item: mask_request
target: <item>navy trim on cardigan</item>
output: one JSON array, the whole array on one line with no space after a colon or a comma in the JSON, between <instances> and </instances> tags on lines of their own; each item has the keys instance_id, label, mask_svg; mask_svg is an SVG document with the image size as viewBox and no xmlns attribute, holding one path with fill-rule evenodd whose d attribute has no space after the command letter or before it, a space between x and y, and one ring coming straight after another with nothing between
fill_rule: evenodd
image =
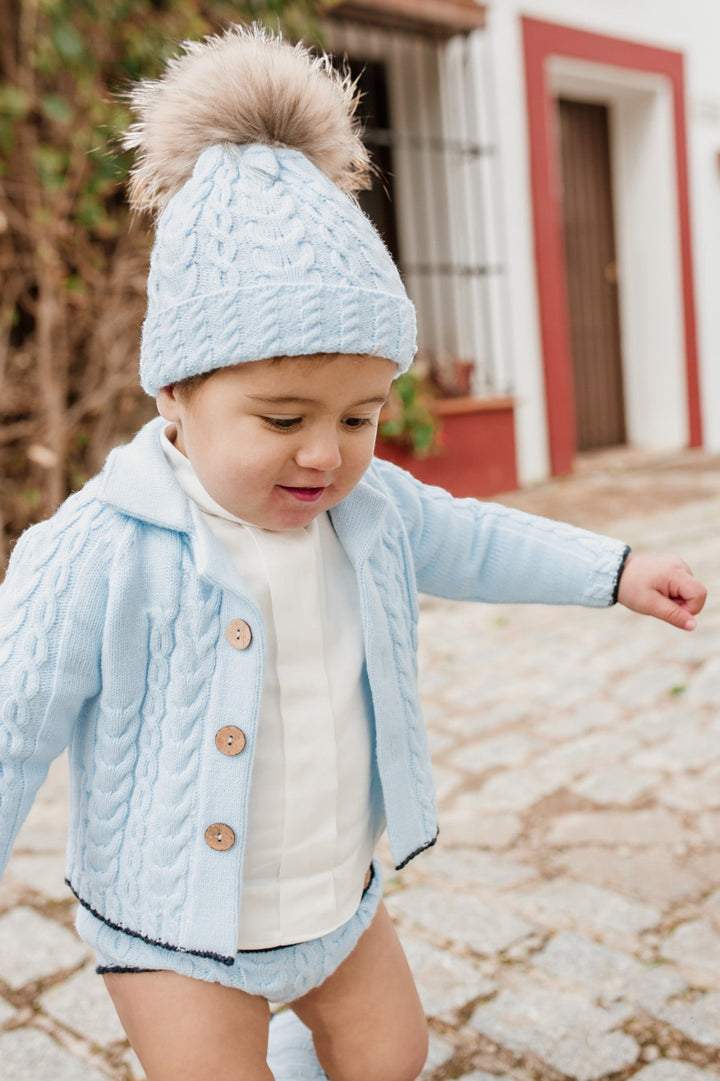
<instances>
[{"instance_id":1,"label":"navy trim on cardigan","mask_svg":"<svg viewBox=\"0 0 720 1081\"><path fill-rule=\"evenodd\" d=\"M282 944L277 946L237 951L236 957L229 961L223 956L210 953L181 949L162 942L158 942L106 919L81 898L68 879L64 880L79 902L94 916L108 926L123 933L139 939L151 945L156 946L176 952L181 952L217 961L230 966L234 964L237 956L248 954L256 954L273 952L284 949L291 949L304 943ZM96 971L99 975L108 972L149 972L158 970L152 969L116 966L97 966ZM371 861L370 868L370 879L362 891L361 900L370 888L376 877L374 865Z\"/></svg>"},{"instance_id":2,"label":"navy trim on cardigan","mask_svg":"<svg viewBox=\"0 0 720 1081\"><path fill-rule=\"evenodd\" d=\"M439 828L438 828L433 839L415 850L411 853L399 864L395 866L396 871L403 868L414 858L429 848L436 844L439 834Z\"/></svg>"},{"instance_id":3,"label":"navy trim on cardigan","mask_svg":"<svg viewBox=\"0 0 720 1081\"><path fill-rule=\"evenodd\" d=\"M611 605L617 604L621 576L628 558L631 553L631 549L630 546L626 545L621 558L613 585Z\"/></svg>"},{"instance_id":4,"label":"navy trim on cardigan","mask_svg":"<svg viewBox=\"0 0 720 1081\"><path fill-rule=\"evenodd\" d=\"M75 889L70 881L66 877L65 882L80 904L89 911L92 915L111 928L138 939L150 945L180 953L185 953L219 962L231 967L235 962L235 957L230 958L216 953L181 948L164 942L152 939L140 933L111 921L93 908L89 903L85 901Z\"/></svg>"}]
</instances>

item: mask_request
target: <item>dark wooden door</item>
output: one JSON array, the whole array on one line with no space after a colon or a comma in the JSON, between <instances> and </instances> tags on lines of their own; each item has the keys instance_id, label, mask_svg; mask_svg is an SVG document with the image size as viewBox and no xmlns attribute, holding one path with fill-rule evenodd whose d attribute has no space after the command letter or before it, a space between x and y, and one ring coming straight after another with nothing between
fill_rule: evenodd
<instances>
[{"instance_id":1,"label":"dark wooden door","mask_svg":"<svg viewBox=\"0 0 720 1081\"><path fill-rule=\"evenodd\" d=\"M616 257L608 116L608 108L602 105L560 99L559 109L565 243L578 450L625 443L626 439Z\"/></svg>"}]
</instances>

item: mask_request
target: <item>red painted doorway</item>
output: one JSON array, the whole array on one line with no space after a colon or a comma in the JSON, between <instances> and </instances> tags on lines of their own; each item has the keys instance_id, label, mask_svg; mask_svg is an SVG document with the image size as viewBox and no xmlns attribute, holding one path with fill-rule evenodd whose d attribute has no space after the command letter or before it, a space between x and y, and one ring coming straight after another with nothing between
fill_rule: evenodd
<instances>
[{"instance_id":1,"label":"red painted doorway","mask_svg":"<svg viewBox=\"0 0 720 1081\"><path fill-rule=\"evenodd\" d=\"M535 254L551 471L555 474L572 472L576 443L567 290L567 273L559 193L560 183L556 124L557 116L555 97L548 69L554 56L619 70L648 73L667 78L672 94L674 155L682 304L688 440L690 446L702 446L702 431L691 239L684 66L682 53L522 16L521 21L523 37Z\"/></svg>"}]
</instances>

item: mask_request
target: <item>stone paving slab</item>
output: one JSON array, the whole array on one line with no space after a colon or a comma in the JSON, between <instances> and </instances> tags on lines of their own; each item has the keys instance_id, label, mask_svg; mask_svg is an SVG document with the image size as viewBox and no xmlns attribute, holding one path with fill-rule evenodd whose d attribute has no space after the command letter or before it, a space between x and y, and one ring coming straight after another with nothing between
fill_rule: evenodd
<instances>
[{"instance_id":1,"label":"stone paving slab","mask_svg":"<svg viewBox=\"0 0 720 1081\"><path fill-rule=\"evenodd\" d=\"M480 813L475 805L475 792L462 793L455 799L451 808L443 812L442 833L442 845L452 847L469 845L476 849L505 849L518 837L522 830L522 819L515 813L488 814Z\"/></svg>"},{"instance_id":2,"label":"stone paving slab","mask_svg":"<svg viewBox=\"0 0 720 1081\"><path fill-rule=\"evenodd\" d=\"M510 899L513 906L539 923L557 930L573 925L594 929L600 932L607 931L633 935L656 926L661 921L661 913L657 908L631 900L614 891L567 879L555 879L534 889L514 893Z\"/></svg>"},{"instance_id":3,"label":"stone paving slab","mask_svg":"<svg viewBox=\"0 0 720 1081\"><path fill-rule=\"evenodd\" d=\"M709 917L716 925L720 931L720 888L706 897L703 903L704 914Z\"/></svg>"},{"instance_id":4,"label":"stone paving slab","mask_svg":"<svg viewBox=\"0 0 720 1081\"><path fill-rule=\"evenodd\" d=\"M460 1081L513 1081L513 1078L506 1074L491 1074L484 1071L475 1071L463 1075Z\"/></svg>"},{"instance_id":5,"label":"stone paving slab","mask_svg":"<svg viewBox=\"0 0 720 1081\"><path fill-rule=\"evenodd\" d=\"M660 846L639 850L628 845L619 851L617 847L601 847L596 845L575 847L568 849L556 857L556 867L574 879L606 887L628 897L648 902L652 906L662 909L671 904L703 895L708 887L708 878L685 866L677 855Z\"/></svg>"},{"instance_id":6,"label":"stone paving slab","mask_svg":"<svg viewBox=\"0 0 720 1081\"><path fill-rule=\"evenodd\" d=\"M0 1034L0 1081L19 1081L23 1079L30 1081L108 1081L108 1074L99 1071L61 1048L51 1037L36 1029L28 1027Z\"/></svg>"},{"instance_id":7,"label":"stone paving slab","mask_svg":"<svg viewBox=\"0 0 720 1081\"><path fill-rule=\"evenodd\" d=\"M0 1026L2 1026L13 1019L16 1014L16 1012L13 1006L2 998L0 998Z\"/></svg>"},{"instance_id":8,"label":"stone paving slab","mask_svg":"<svg viewBox=\"0 0 720 1081\"><path fill-rule=\"evenodd\" d=\"M551 975L563 986L580 985L586 994L595 1001L607 1005L620 1001L636 1004L648 1012L667 1020L672 1011L681 1007L667 1008L668 1000L685 992L688 985L670 965L643 964L630 954L610 948L571 932L563 932L551 938L542 950L533 957L532 964L540 970Z\"/></svg>"},{"instance_id":9,"label":"stone paving slab","mask_svg":"<svg viewBox=\"0 0 720 1081\"><path fill-rule=\"evenodd\" d=\"M88 948L71 932L54 921L38 914L32 909L21 906L0 917L0 979L4 980L10 988L17 989L32 981L45 978L57 971L74 967L86 960L89 954Z\"/></svg>"},{"instance_id":10,"label":"stone paving slab","mask_svg":"<svg viewBox=\"0 0 720 1081\"><path fill-rule=\"evenodd\" d=\"M661 951L663 957L676 963L680 971L688 973L691 979L707 987L720 988L720 935L708 920L697 919L678 925L668 936L663 943Z\"/></svg>"},{"instance_id":11,"label":"stone paving slab","mask_svg":"<svg viewBox=\"0 0 720 1081\"><path fill-rule=\"evenodd\" d=\"M521 990L504 990L492 1001L477 1008L468 1023L489 1038L514 1051L532 1052L562 1074L580 1081L597 1081L605 1076L633 1065L638 1059L640 1049L633 1038L615 1029L631 1016L631 1008L624 1005L605 1009L591 1004L584 996L525 981Z\"/></svg>"},{"instance_id":12,"label":"stone paving slab","mask_svg":"<svg viewBox=\"0 0 720 1081\"><path fill-rule=\"evenodd\" d=\"M531 864L519 862L490 852L479 851L472 847L456 847L452 849L436 846L423 859L423 873L449 881L499 889L520 884L536 877L538 869Z\"/></svg>"},{"instance_id":13,"label":"stone paving slab","mask_svg":"<svg viewBox=\"0 0 720 1081\"><path fill-rule=\"evenodd\" d=\"M496 984L481 972L477 965L455 955L449 951L436 948L423 941L405 934L400 939L411 967L425 1012L430 1017L443 1015L461 1008L470 1002L490 995L497 990Z\"/></svg>"},{"instance_id":14,"label":"stone paving slab","mask_svg":"<svg viewBox=\"0 0 720 1081\"><path fill-rule=\"evenodd\" d=\"M6 882L20 888L30 888L51 901L66 901L68 897L68 890L65 880L65 853L54 852L45 854L16 853L8 870Z\"/></svg>"},{"instance_id":15,"label":"stone paving slab","mask_svg":"<svg viewBox=\"0 0 720 1081\"><path fill-rule=\"evenodd\" d=\"M403 923L415 924L440 938L484 956L499 954L532 933L536 929L499 904L491 904L467 893L453 893L427 886L411 887L389 898L387 904L391 913Z\"/></svg>"},{"instance_id":16,"label":"stone paving slab","mask_svg":"<svg viewBox=\"0 0 720 1081\"><path fill-rule=\"evenodd\" d=\"M617 762L597 770L592 770L570 785L571 791L600 805L617 805L626 806L634 803L641 797L655 789L663 779L663 773L659 770L652 771L622 762Z\"/></svg>"},{"instance_id":17,"label":"stone paving slab","mask_svg":"<svg viewBox=\"0 0 720 1081\"><path fill-rule=\"evenodd\" d=\"M713 809L720 808L720 767L714 764L711 768L698 773L694 772L690 775L673 778L670 783L666 783L658 793L658 797L664 805L674 810L693 812L699 804L704 807Z\"/></svg>"},{"instance_id":18,"label":"stone paving slab","mask_svg":"<svg viewBox=\"0 0 720 1081\"><path fill-rule=\"evenodd\" d=\"M673 1060L662 1060L648 1066L633 1076L633 1081L720 1081L720 1074L713 1071L698 1068L692 1065Z\"/></svg>"},{"instance_id":19,"label":"stone paving slab","mask_svg":"<svg viewBox=\"0 0 720 1081\"><path fill-rule=\"evenodd\" d=\"M720 1064L720 993L714 992L700 997L693 1002L681 1001L668 1006L659 1013L660 1018L666 1021L693 1041L711 1046L718 1049L718 1060Z\"/></svg>"},{"instance_id":20,"label":"stone paving slab","mask_svg":"<svg viewBox=\"0 0 720 1081\"><path fill-rule=\"evenodd\" d=\"M617 811L597 811L579 812L557 817L548 835L548 844L562 846L577 844L600 843L607 845L626 845L634 847L644 847L655 844L686 844L692 839L692 835L679 818L667 810L657 810Z\"/></svg>"},{"instance_id":21,"label":"stone paving slab","mask_svg":"<svg viewBox=\"0 0 720 1081\"><path fill-rule=\"evenodd\" d=\"M698 830L704 840L710 845L716 848L720 846L720 813L716 812L704 812L698 816Z\"/></svg>"},{"instance_id":22,"label":"stone paving slab","mask_svg":"<svg viewBox=\"0 0 720 1081\"><path fill-rule=\"evenodd\" d=\"M568 778L562 767L556 767L554 771L549 769L542 771L532 768L508 770L493 776L485 783L479 782L478 788L472 795L477 814L504 812L524 813L541 799L557 790Z\"/></svg>"},{"instance_id":23,"label":"stone paving slab","mask_svg":"<svg viewBox=\"0 0 720 1081\"><path fill-rule=\"evenodd\" d=\"M98 977L93 964L83 968L67 980L51 988L40 997L39 1002L47 1014L91 1042L105 1046L125 1039L124 1032L102 980Z\"/></svg>"},{"instance_id":24,"label":"stone paving slab","mask_svg":"<svg viewBox=\"0 0 720 1081\"><path fill-rule=\"evenodd\" d=\"M423 1079L429 1077L432 1073L451 1059L455 1052L454 1046L431 1032L429 1040L429 1051L425 1069L422 1076Z\"/></svg>"}]
</instances>

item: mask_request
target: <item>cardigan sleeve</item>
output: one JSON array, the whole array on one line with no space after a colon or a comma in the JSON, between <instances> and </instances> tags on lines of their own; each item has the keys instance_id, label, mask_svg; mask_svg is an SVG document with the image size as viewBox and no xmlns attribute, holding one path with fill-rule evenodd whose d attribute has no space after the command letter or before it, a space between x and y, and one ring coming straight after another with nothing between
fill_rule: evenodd
<instances>
[{"instance_id":1,"label":"cardigan sleeve","mask_svg":"<svg viewBox=\"0 0 720 1081\"><path fill-rule=\"evenodd\" d=\"M442 489L426 485L391 463L374 460L371 476L378 479L400 514L409 539L419 592L452 599L507 603L575 604L601 608L615 603L620 576L630 548L623 542L563 523L496 504L467 498L457 499Z\"/></svg>"},{"instance_id":2,"label":"cardigan sleeve","mask_svg":"<svg viewBox=\"0 0 720 1081\"><path fill-rule=\"evenodd\" d=\"M101 682L99 654L103 628L107 574L111 545L98 528L98 508L77 496L68 500L52 518L28 530L16 545L0 593L0 875L4 869L15 839L54 758L66 748L85 703L98 694Z\"/></svg>"}]
</instances>

